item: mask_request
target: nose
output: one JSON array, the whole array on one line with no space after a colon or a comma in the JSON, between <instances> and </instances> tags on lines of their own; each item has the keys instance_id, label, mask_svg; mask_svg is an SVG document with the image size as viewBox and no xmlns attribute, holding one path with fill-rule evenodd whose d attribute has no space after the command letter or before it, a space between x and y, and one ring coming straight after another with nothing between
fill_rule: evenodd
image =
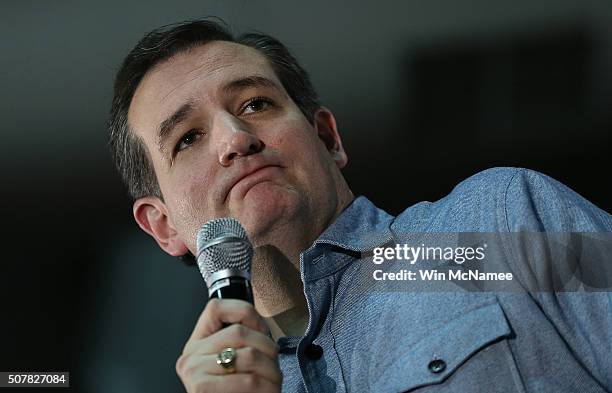
<instances>
[{"instance_id":1,"label":"nose","mask_svg":"<svg viewBox=\"0 0 612 393\"><path fill-rule=\"evenodd\" d=\"M235 159L239 157L243 157L260 152L264 148L264 144L249 128L246 124L239 119L231 115L218 116L216 120L216 127L213 127L218 137L218 155L219 163L223 166L230 166Z\"/></svg>"}]
</instances>

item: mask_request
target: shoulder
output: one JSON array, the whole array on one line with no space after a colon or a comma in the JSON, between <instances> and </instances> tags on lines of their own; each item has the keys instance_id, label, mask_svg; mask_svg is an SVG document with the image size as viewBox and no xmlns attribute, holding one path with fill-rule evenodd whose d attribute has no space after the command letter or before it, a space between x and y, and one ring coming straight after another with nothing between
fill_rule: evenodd
<instances>
[{"instance_id":1,"label":"shoulder","mask_svg":"<svg viewBox=\"0 0 612 393\"><path fill-rule=\"evenodd\" d=\"M563 184L539 172L523 168L500 167L485 170L466 179L460 183L445 197L435 202L422 202L407 209L396 218L393 224L394 230L431 232L470 231L478 232L517 231L521 230L544 231L612 231L612 219L610 215L598 208Z\"/></svg>"},{"instance_id":2,"label":"shoulder","mask_svg":"<svg viewBox=\"0 0 612 393\"><path fill-rule=\"evenodd\" d=\"M422 202L407 209L396 217L394 224L395 230L433 232L470 231L478 232L483 231L496 231L501 229L505 224L504 209L504 196L513 178L517 176L522 169L518 168L501 167L488 169L469 177L461 182L445 197L435 202Z\"/></svg>"},{"instance_id":3,"label":"shoulder","mask_svg":"<svg viewBox=\"0 0 612 393\"><path fill-rule=\"evenodd\" d=\"M505 197L507 224L509 231L531 230L536 231L568 232L612 231L612 217L608 214L562 183L544 174L529 169L521 169L509 184Z\"/></svg>"}]
</instances>

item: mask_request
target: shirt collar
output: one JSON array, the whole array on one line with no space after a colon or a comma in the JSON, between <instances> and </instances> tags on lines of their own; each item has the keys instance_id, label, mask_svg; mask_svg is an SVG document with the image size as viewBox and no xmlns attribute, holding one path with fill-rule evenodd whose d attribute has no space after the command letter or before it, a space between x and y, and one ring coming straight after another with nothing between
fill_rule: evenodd
<instances>
[{"instance_id":1,"label":"shirt collar","mask_svg":"<svg viewBox=\"0 0 612 393\"><path fill-rule=\"evenodd\" d=\"M358 252L368 251L389 241L391 238L390 224L394 217L390 215L383 210L378 208L364 196L359 196L352 201L339 216L333 224L329 226L314 243L315 247L318 244L328 244L338 246L345 249Z\"/></svg>"},{"instance_id":2,"label":"shirt collar","mask_svg":"<svg viewBox=\"0 0 612 393\"><path fill-rule=\"evenodd\" d=\"M377 247L389 242L392 238L390 225L394 217L377 207L364 196L359 196L350 203L331 226L327 228L313 244L310 248L301 254L301 268L304 279L314 279L331 274L353 260L353 258L331 258L323 263L318 263L331 248L358 256Z\"/></svg>"}]
</instances>

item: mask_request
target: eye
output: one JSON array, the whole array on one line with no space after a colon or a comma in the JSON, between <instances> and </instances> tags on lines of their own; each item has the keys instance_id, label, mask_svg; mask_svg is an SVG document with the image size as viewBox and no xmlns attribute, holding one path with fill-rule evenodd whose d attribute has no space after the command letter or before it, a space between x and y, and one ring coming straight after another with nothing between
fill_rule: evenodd
<instances>
[{"instance_id":1,"label":"eye","mask_svg":"<svg viewBox=\"0 0 612 393\"><path fill-rule=\"evenodd\" d=\"M183 137L181 137L176 146L175 151L176 152L182 151L190 146L203 136L203 132L200 130L190 130L190 131L186 133Z\"/></svg>"},{"instance_id":2,"label":"eye","mask_svg":"<svg viewBox=\"0 0 612 393\"><path fill-rule=\"evenodd\" d=\"M266 109L274 103L270 99L263 97L257 97L248 101L241 111L242 114L249 114L258 112L262 111Z\"/></svg>"}]
</instances>

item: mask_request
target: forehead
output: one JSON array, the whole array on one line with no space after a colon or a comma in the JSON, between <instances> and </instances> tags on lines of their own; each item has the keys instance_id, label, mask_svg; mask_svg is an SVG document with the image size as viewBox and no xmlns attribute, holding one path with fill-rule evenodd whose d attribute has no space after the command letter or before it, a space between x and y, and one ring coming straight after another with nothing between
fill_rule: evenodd
<instances>
[{"instance_id":1,"label":"forehead","mask_svg":"<svg viewBox=\"0 0 612 393\"><path fill-rule=\"evenodd\" d=\"M257 50L240 44L222 41L214 41L180 53L158 64L146 73L136 90L129 109L128 121L132 129L138 134L145 137L146 129L150 130L171 112L189 100L215 100L219 88L230 81L248 76L263 76L282 86L279 81L266 58Z\"/></svg>"}]
</instances>

